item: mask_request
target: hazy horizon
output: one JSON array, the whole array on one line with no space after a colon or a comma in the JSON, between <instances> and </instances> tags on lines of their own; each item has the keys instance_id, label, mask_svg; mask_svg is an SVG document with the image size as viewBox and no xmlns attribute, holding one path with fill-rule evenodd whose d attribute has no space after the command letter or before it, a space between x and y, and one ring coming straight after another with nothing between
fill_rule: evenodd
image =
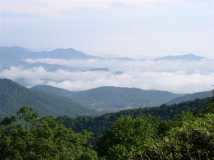
<instances>
[{"instance_id":1,"label":"hazy horizon","mask_svg":"<svg viewBox=\"0 0 214 160\"><path fill-rule=\"evenodd\" d=\"M69 1L63 0L18 0L13 1L9 0L5 1L0 1L0 46L20 46L37 50L43 50L57 48L73 48L100 56L105 55L105 56L134 57L140 58L145 57L157 57L167 55L175 55L179 53L194 53L203 56L214 58L214 1L210 0L190 0L186 1L182 0L125 0L73 0Z\"/></svg>"},{"instance_id":2,"label":"hazy horizon","mask_svg":"<svg viewBox=\"0 0 214 160\"><path fill-rule=\"evenodd\" d=\"M11 45L3 46L0 45L0 47L17 48L21 48L26 49L33 52L40 52L53 51L59 49L67 50L68 49L73 49L77 51L84 52L82 53L87 54L89 55L101 57L108 58L124 58L141 59L147 59L158 58L170 56L176 56L191 55L198 56L206 58L214 58L214 57L210 56L207 56L199 53L189 52L178 52L164 53L156 56L154 55L143 55L142 57L134 55L127 55L127 56L111 54L98 54L83 50L82 50L78 48L67 47L47 48L42 49L36 48L30 48L23 46L15 46Z\"/></svg>"}]
</instances>

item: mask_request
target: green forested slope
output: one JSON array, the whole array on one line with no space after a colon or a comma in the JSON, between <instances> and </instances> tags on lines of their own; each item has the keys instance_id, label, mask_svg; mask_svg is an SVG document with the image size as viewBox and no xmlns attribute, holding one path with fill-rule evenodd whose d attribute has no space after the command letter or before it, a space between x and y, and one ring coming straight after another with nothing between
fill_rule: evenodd
<instances>
[{"instance_id":1,"label":"green forested slope","mask_svg":"<svg viewBox=\"0 0 214 160\"><path fill-rule=\"evenodd\" d=\"M200 92L192 94L188 94L180 97L178 97L172 100L167 103L169 105L173 104L177 104L190 101L193 101L197 99L202 99L210 97L212 97L212 91L203 91L205 92Z\"/></svg>"},{"instance_id":2,"label":"green forested slope","mask_svg":"<svg viewBox=\"0 0 214 160\"><path fill-rule=\"evenodd\" d=\"M73 119L74 118L64 117L60 117L59 119L68 127L70 127L77 131L81 131L86 129L91 131L97 135L99 135L108 130L115 121L121 117L126 116L136 117L147 116L152 116L163 120L167 120L174 119L175 117L183 112L191 112L195 114L201 113L205 111L207 108L209 104L210 100L210 98L205 98L207 99L200 99L191 102L187 102L179 104L173 105L163 105L159 107L150 108L138 109L125 110L120 112L107 114L93 118L94 117L80 117Z\"/></svg>"},{"instance_id":3,"label":"green forested slope","mask_svg":"<svg viewBox=\"0 0 214 160\"><path fill-rule=\"evenodd\" d=\"M130 117L122 117L115 122L109 131L105 132L101 138L98 138L97 145L97 151L99 156L106 160L213 160L214 158L214 116L213 112L208 112L210 113L203 114L199 116L195 116L190 113L186 113L180 116L180 118L170 122L164 121L159 121L156 119L145 117L140 117L136 118Z\"/></svg>"},{"instance_id":4,"label":"green forested slope","mask_svg":"<svg viewBox=\"0 0 214 160\"><path fill-rule=\"evenodd\" d=\"M78 91L74 92L61 89L49 86L37 86L32 88L32 90L35 90L46 93L53 93L53 94L62 96L70 98L82 105L86 106L101 112L111 112L129 108L138 108L149 107L158 106L167 102L175 98L181 96L176 94L165 91L151 90L144 90L135 88L115 87L101 87L93 89L82 91Z\"/></svg>"},{"instance_id":5,"label":"green forested slope","mask_svg":"<svg viewBox=\"0 0 214 160\"><path fill-rule=\"evenodd\" d=\"M97 160L97 155L95 151L87 144L91 136L88 132L82 133L76 133L71 129L66 128L53 117L40 117L37 113L33 112L31 108L23 107L12 117L5 118L0 124L0 159L3 160Z\"/></svg>"},{"instance_id":6,"label":"green forested slope","mask_svg":"<svg viewBox=\"0 0 214 160\"><path fill-rule=\"evenodd\" d=\"M74 102L70 99L64 97L56 96L51 94L41 93L36 91L32 91L9 80L5 79L0 79L0 115L4 116L13 114L18 111L21 106L25 105L30 106L36 111L42 115L46 115L61 116L65 115L73 117L73 116L86 115L94 113L94 112Z\"/></svg>"}]
</instances>

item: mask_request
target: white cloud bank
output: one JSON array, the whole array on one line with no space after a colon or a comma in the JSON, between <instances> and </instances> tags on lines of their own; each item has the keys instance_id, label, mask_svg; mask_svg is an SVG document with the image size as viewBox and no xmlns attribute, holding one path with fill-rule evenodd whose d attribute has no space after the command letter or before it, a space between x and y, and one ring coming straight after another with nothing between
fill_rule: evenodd
<instances>
[{"instance_id":1,"label":"white cloud bank","mask_svg":"<svg viewBox=\"0 0 214 160\"><path fill-rule=\"evenodd\" d=\"M20 66L21 67L12 67L0 71L0 78L9 78L15 80L24 79L30 86L42 84L54 86L70 90L83 90L103 86L112 86L133 87L145 89L149 89L166 90L179 93L186 93L209 90L214 82L214 73L213 60L206 60L188 62L180 61L155 61L151 60L139 61L100 60L99 59L89 60L76 60L54 59L39 59L35 60L31 59L25 60L32 65L36 64L41 66L28 68ZM70 70L69 67L86 67L91 68L104 67L109 68L109 71L74 71ZM44 65L59 65L58 69L49 71ZM62 67L68 67L65 69Z\"/></svg>"},{"instance_id":2,"label":"white cloud bank","mask_svg":"<svg viewBox=\"0 0 214 160\"><path fill-rule=\"evenodd\" d=\"M108 68L114 71L131 72L163 72L181 72L189 74L190 73L194 73L205 74L214 73L214 67L211 67L214 62L214 60L210 59L203 59L199 61L166 61L144 60L128 60L108 59L100 59L78 60L73 60L59 59L49 58L46 58L42 59L27 59L24 61L30 64L42 64L55 65L67 67L74 67L103 68Z\"/></svg>"}]
</instances>

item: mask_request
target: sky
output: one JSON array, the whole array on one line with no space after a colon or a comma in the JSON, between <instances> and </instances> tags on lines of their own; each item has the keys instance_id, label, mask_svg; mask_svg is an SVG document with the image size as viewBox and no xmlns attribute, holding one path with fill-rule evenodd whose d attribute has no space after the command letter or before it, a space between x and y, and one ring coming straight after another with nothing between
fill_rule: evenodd
<instances>
[{"instance_id":1,"label":"sky","mask_svg":"<svg viewBox=\"0 0 214 160\"><path fill-rule=\"evenodd\" d=\"M0 46L20 46L37 50L60 48L73 48L97 55L102 56L118 56L139 58L148 57L155 57L165 55L173 55L187 53L194 53L203 56L214 58L214 0L0 0Z\"/></svg>"}]
</instances>

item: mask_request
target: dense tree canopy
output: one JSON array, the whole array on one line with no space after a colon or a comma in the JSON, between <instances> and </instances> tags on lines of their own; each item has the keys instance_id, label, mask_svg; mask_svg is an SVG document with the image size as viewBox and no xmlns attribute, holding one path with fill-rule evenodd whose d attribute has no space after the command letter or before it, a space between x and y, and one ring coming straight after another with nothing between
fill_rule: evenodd
<instances>
[{"instance_id":1,"label":"dense tree canopy","mask_svg":"<svg viewBox=\"0 0 214 160\"><path fill-rule=\"evenodd\" d=\"M88 117L82 117L80 121L84 122L78 133L67 126L67 128L58 119L51 117L41 117L29 107L24 107L19 110L15 116L4 118L0 124L0 159L5 160L99 160L184 160L214 160L214 105L212 100L207 101L206 107L195 108L193 113L191 109L176 115L174 119L162 119L158 118L152 114L144 114L140 115L135 112L137 116L129 116L116 113L114 118L110 113L108 118L103 120L115 119L111 123L113 124L103 123L108 125L103 127L108 129L103 130L103 133L94 137L87 131L83 131L86 121L92 123L95 119ZM65 123L76 123L74 119L68 119ZM200 102L196 101L193 103L187 103L184 105L192 104ZM157 107L153 113L157 113Z\"/></svg>"},{"instance_id":2,"label":"dense tree canopy","mask_svg":"<svg viewBox=\"0 0 214 160\"><path fill-rule=\"evenodd\" d=\"M170 127L166 127L166 123L158 123L158 122L144 117L138 118L121 118L115 123L110 131L105 133L102 137L98 143L98 154L108 160L147 160L214 160L214 113L212 112L214 107L212 102L206 111L209 113L202 114L195 116L189 112L184 113L178 117L175 121L167 122Z\"/></svg>"},{"instance_id":3,"label":"dense tree canopy","mask_svg":"<svg viewBox=\"0 0 214 160\"><path fill-rule=\"evenodd\" d=\"M158 132L158 122L149 118L139 118L123 117L125 118L121 118L113 125L112 129L108 132L99 140L98 145L98 153L102 156L109 158L107 159L118 160L125 160L129 159L133 157L133 155L143 152L146 147L156 139L156 136Z\"/></svg>"},{"instance_id":4,"label":"dense tree canopy","mask_svg":"<svg viewBox=\"0 0 214 160\"><path fill-rule=\"evenodd\" d=\"M80 160L84 159L89 160L97 160L96 152L91 149L88 145L88 141L91 136L86 132L81 134L75 133L70 129L66 128L53 117L45 117L41 118L29 108L25 107L18 112L16 116L9 118L3 120L0 126L0 147L1 159L8 160L42 160L40 159L49 160Z\"/></svg>"},{"instance_id":5,"label":"dense tree canopy","mask_svg":"<svg viewBox=\"0 0 214 160\"><path fill-rule=\"evenodd\" d=\"M147 116L151 116L164 120L172 120L176 118L177 116L183 112L190 112L194 114L195 115L207 112L208 105L211 101L210 97L205 99L197 100L194 101L171 105L163 105L159 107L146 108L125 110L115 113L110 113L106 114L96 117L84 117L72 118L65 116L67 117L60 117L58 118L66 127L71 128L78 132L85 131L83 130L88 130L92 132L97 136L99 136L106 132L120 117L124 117L129 116L134 118L138 117Z\"/></svg>"}]
</instances>

